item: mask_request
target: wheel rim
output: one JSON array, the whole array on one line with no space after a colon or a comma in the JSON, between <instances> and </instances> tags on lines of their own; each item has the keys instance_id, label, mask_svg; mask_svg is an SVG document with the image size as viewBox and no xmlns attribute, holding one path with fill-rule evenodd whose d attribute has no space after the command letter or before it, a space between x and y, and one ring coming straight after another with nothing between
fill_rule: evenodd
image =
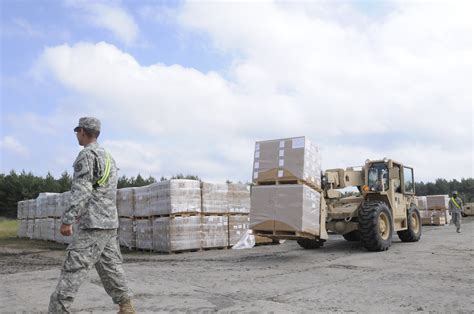
<instances>
[{"instance_id":1,"label":"wheel rim","mask_svg":"<svg viewBox=\"0 0 474 314\"><path fill-rule=\"evenodd\" d=\"M418 217L414 211L412 214L411 212L410 221L411 227L414 232L417 233L419 232L420 225Z\"/></svg>"},{"instance_id":2,"label":"wheel rim","mask_svg":"<svg viewBox=\"0 0 474 314\"><path fill-rule=\"evenodd\" d=\"M379 218L379 231L380 237L384 240L388 240L390 233L390 228L389 217L384 213L380 213Z\"/></svg>"}]
</instances>

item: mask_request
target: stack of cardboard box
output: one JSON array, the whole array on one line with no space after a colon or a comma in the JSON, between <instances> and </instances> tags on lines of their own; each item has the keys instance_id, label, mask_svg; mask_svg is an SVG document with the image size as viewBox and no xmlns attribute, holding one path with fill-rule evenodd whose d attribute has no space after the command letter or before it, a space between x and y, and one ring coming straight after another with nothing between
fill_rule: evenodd
<instances>
[{"instance_id":1,"label":"stack of cardboard box","mask_svg":"<svg viewBox=\"0 0 474 314\"><path fill-rule=\"evenodd\" d=\"M250 227L255 231L266 233L270 232L275 233L279 232L300 233L312 236L318 236L320 229L320 212L321 160L319 149L304 137L299 137L257 142L255 146L253 177L254 185L252 189L251 198Z\"/></svg>"},{"instance_id":2,"label":"stack of cardboard box","mask_svg":"<svg viewBox=\"0 0 474 314\"><path fill-rule=\"evenodd\" d=\"M449 223L451 219L448 208L449 208L449 195L430 195L425 197L417 197L418 201L418 205L420 206L420 199L425 199L425 207L420 209L420 212L423 225L444 225Z\"/></svg>"}]
</instances>

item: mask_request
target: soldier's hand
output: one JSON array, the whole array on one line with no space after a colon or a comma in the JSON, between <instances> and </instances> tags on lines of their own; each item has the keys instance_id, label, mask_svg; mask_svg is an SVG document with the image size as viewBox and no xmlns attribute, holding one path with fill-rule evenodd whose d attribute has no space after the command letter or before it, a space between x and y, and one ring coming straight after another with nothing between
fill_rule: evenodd
<instances>
[{"instance_id":1,"label":"soldier's hand","mask_svg":"<svg viewBox=\"0 0 474 314\"><path fill-rule=\"evenodd\" d=\"M72 225L68 224L62 224L60 228L60 233L64 236L71 236L73 233Z\"/></svg>"}]
</instances>

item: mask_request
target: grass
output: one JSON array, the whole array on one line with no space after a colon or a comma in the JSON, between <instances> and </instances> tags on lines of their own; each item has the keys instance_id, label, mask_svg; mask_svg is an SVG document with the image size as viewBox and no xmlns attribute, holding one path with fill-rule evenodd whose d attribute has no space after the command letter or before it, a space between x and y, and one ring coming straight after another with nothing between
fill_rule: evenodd
<instances>
[{"instance_id":1,"label":"grass","mask_svg":"<svg viewBox=\"0 0 474 314\"><path fill-rule=\"evenodd\" d=\"M32 240L23 238L21 239L17 237L18 223L17 219L9 219L4 217L0 217L0 247L6 247L19 249L26 250L32 249L55 250L64 250L65 246L64 244L50 242L46 241L38 240Z\"/></svg>"},{"instance_id":2,"label":"grass","mask_svg":"<svg viewBox=\"0 0 474 314\"><path fill-rule=\"evenodd\" d=\"M16 237L18 228L18 224L17 220L11 219L1 218L0 216L0 239L3 239L12 238Z\"/></svg>"}]
</instances>

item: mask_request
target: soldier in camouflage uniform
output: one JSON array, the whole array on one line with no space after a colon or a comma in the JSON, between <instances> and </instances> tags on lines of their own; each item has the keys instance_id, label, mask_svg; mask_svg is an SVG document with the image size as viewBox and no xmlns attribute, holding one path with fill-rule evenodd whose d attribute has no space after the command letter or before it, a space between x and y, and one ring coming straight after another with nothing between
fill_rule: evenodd
<instances>
[{"instance_id":1,"label":"soldier in camouflage uniform","mask_svg":"<svg viewBox=\"0 0 474 314\"><path fill-rule=\"evenodd\" d=\"M73 165L74 169L71 203L68 209L63 213L62 218L61 235L68 236L73 234L72 225L77 222L72 242L66 250L66 257L55 292L50 296L49 313L67 313L81 284L91 268L95 266L107 293L120 308L119 313L135 313L131 301L122 266L122 258L117 238L118 218L116 205L117 169L113 157L95 142L100 133L100 122L97 118L85 117L79 119L79 125L74 129L79 143L84 149L80 152Z\"/></svg>"},{"instance_id":2,"label":"soldier in camouflage uniform","mask_svg":"<svg viewBox=\"0 0 474 314\"><path fill-rule=\"evenodd\" d=\"M463 210L463 204L461 198L459 197L458 196L456 191L454 191L451 198L449 202L449 212L452 216L452 218L451 222L455 224L457 233L460 233L461 221L461 217Z\"/></svg>"}]
</instances>

